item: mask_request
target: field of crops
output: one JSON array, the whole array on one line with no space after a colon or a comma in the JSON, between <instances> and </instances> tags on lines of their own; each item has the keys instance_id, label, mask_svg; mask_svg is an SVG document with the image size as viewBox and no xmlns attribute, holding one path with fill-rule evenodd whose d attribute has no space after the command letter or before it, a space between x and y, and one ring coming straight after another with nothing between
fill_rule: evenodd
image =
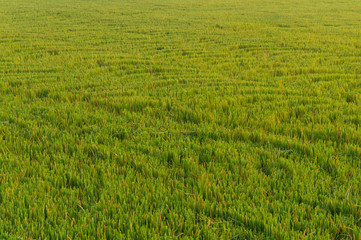
<instances>
[{"instance_id":1,"label":"field of crops","mask_svg":"<svg viewBox=\"0 0 361 240\"><path fill-rule=\"evenodd\" d=\"M0 0L0 239L298 239L361 239L361 1L357 0L201 0Z\"/></svg>"}]
</instances>

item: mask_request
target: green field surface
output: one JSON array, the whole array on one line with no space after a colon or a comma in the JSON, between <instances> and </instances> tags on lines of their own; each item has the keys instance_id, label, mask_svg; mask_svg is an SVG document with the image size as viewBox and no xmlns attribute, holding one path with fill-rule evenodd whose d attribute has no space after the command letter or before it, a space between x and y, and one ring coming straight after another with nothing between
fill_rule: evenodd
<instances>
[{"instance_id":1,"label":"green field surface","mask_svg":"<svg viewBox=\"0 0 361 240\"><path fill-rule=\"evenodd\" d=\"M354 0L47 0L0 0L0 239L311 239L361 239L361 1Z\"/></svg>"}]
</instances>

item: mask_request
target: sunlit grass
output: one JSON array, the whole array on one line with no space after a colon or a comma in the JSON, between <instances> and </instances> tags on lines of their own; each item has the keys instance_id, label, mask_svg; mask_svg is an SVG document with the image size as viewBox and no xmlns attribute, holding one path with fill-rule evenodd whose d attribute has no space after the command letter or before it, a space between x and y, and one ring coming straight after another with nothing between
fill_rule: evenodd
<instances>
[{"instance_id":1,"label":"sunlit grass","mask_svg":"<svg viewBox=\"0 0 361 240\"><path fill-rule=\"evenodd\" d=\"M0 236L6 239L158 239L162 238L229 239L360 239L361 217L361 106L361 52L360 33L361 1L267 1L178 1L174 0L136 1L90 1L42 0L16 1L0 0Z\"/></svg>"}]
</instances>

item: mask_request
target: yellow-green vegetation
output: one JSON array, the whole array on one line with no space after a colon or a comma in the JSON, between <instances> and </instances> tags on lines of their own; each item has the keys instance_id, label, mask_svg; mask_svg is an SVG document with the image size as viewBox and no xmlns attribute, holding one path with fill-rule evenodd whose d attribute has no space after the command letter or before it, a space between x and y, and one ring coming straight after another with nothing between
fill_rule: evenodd
<instances>
[{"instance_id":1,"label":"yellow-green vegetation","mask_svg":"<svg viewBox=\"0 0 361 240\"><path fill-rule=\"evenodd\" d=\"M355 0L228 0L195 1L189 0L0 0L0 238L7 239L202 239L360 239L361 217L361 33L360 29L361 1Z\"/></svg>"}]
</instances>

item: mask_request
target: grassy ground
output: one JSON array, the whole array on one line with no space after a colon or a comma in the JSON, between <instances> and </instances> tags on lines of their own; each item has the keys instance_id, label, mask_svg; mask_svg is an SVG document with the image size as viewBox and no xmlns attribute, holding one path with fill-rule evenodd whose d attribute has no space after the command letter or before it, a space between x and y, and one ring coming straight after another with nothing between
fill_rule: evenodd
<instances>
[{"instance_id":1,"label":"grassy ground","mask_svg":"<svg viewBox=\"0 0 361 240\"><path fill-rule=\"evenodd\" d=\"M162 238L245 239L360 239L361 217L361 33L360 28L361 2L354 0L276 0L229 1L121 0L34 0L20 1L0 0L0 236L4 239L158 239Z\"/></svg>"}]
</instances>

